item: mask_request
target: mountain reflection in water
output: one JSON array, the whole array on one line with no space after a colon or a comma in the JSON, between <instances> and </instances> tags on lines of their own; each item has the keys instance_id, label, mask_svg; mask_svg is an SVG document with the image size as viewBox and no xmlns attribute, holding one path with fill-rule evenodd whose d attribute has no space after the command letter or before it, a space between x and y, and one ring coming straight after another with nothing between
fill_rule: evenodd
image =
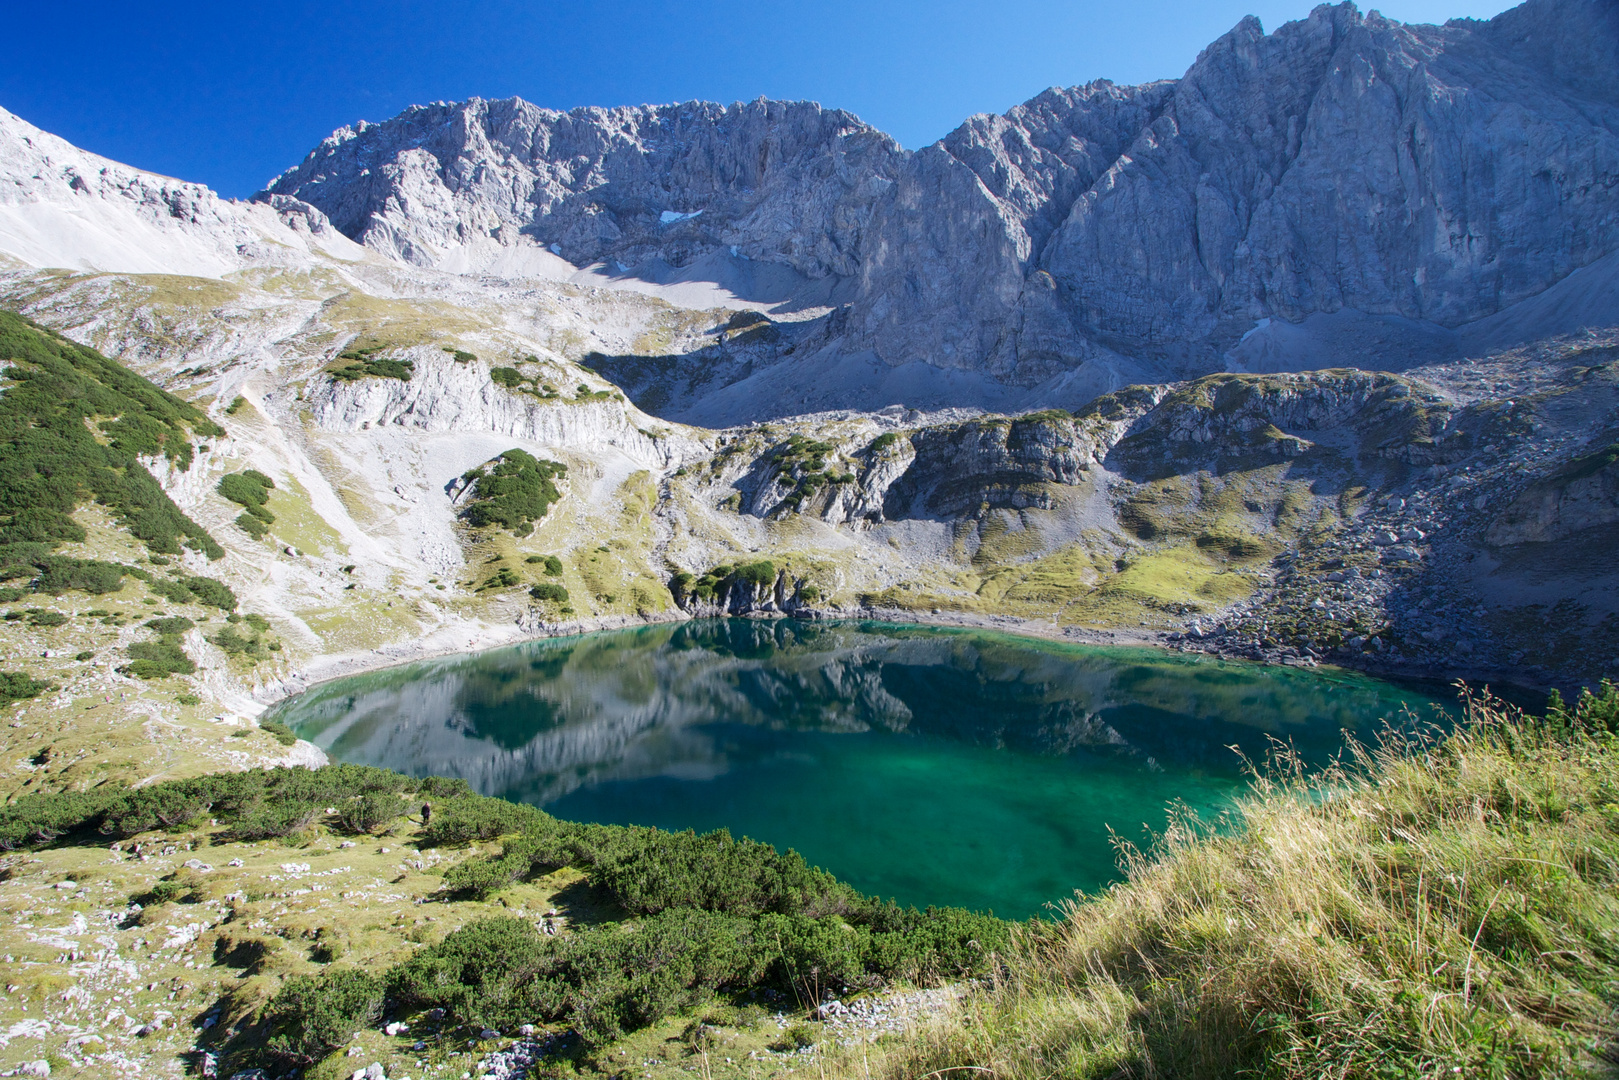
<instances>
[{"instance_id":1,"label":"mountain reflection in water","mask_svg":"<svg viewBox=\"0 0 1619 1080\"><path fill-rule=\"evenodd\" d=\"M278 709L278 716L337 760L465 778L477 791L546 806L562 816L702 829L722 826L799 850L872 892L886 884L908 902L964 902L959 881L935 895L952 855L935 849L914 872L877 865L839 865L851 844L904 841L907 815L956 822L934 845L961 846L975 827L1050 834L1011 861L1044 860L1053 866L1016 871L1015 900L986 887L965 897L1010 913L1033 914L1037 887L1052 901L1074 887L1095 887L1113 876L1107 828L1160 827L1170 798L1213 811L1241 780L1241 753L1261 758L1272 737L1289 741L1316 761L1338 749L1345 729L1366 733L1408 707L1428 719L1430 699L1359 675L1234 664L1154 650L1080 647L983 633L876 624L714 620L556 639L391 669L321 686ZM831 811L843 824L816 823Z\"/></svg>"}]
</instances>

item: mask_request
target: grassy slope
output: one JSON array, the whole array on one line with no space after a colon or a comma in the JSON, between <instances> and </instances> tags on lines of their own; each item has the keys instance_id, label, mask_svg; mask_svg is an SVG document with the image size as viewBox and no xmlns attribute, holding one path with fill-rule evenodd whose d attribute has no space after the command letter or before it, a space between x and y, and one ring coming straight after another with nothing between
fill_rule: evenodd
<instances>
[{"instance_id":1,"label":"grassy slope","mask_svg":"<svg viewBox=\"0 0 1619 1080\"><path fill-rule=\"evenodd\" d=\"M889 1076L1099 1077L1506 1077L1587 1075L1612 1066L1619 998L1619 742L1612 733L1619 697L1610 686L1605 700L1584 699L1583 719L1605 731L1558 731L1489 703L1476 703L1460 733L1445 739L1409 739L1355 752L1342 767L1320 777L1303 778L1282 760L1237 808L1232 832L1215 836L1191 819L1174 824L1152 852L1123 851L1128 880L1102 894L1066 903L1063 923L1019 939L1000 982L892 1054L885 1066Z\"/></svg>"}]
</instances>

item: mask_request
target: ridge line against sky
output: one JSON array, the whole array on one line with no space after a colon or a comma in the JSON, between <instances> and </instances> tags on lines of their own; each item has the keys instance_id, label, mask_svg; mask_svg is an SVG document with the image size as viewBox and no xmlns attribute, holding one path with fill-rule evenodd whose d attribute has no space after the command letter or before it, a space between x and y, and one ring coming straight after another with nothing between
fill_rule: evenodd
<instances>
[{"instance_id":1,"label":"ridge line against sky","mask_svg":"<svg viewBox=\"0 0 1619 1080\"><path fill-rule=\"evenodd\" d=\"M765 7L730 0L563 5L501 0L445 5L409 0L244 5L226 9L192 3L167 6L160 21L142 6L96 1L77 5L31 5L8 14L9 57L0 70L0 106L84 149L150 171L206 184L227 196L247 197L302 157L332 131L360 120L383 121L415 103L517 96L548 109L655 104L692 100L806 99L851 112L913 149L939 139L974 113L1003 112L1052 86L1069 86L1104 78L1128 85L1181 75L1204 47L1251 13L1270 30L1310 12L1309 0L1057 0L852 2L794 0ZM1453 17L1488 18L1513 5L1505 0L1393 0L1376 8L1402 22L1440 22Z\"/></svg>"}]
</instances>

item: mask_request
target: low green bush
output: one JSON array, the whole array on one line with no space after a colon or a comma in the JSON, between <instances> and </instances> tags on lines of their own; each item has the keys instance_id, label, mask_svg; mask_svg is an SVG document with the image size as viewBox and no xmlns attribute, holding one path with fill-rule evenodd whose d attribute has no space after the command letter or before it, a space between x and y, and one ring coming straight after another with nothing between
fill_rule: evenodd
<instances>
[{"instance_id":1,"label":"low green bush","mask_svg":"<svg viewBox=\"0 0 1619 1080\"><path fill-rule=\"evenodd\" d=\"M564 572L564 565L556 555L532 555L525 558L525 563L532 565L542 565L547 576L561 576Z\"/></svg>"},{"instance_id":2,"label":"low green bush","mask_svg":"<svg viewBox=\"0 0 1619 1080\"><path fill-rule=\"evenodd\" d=\"M208 791L200 784L190 783L145 786L117 797L112 796L98 808L99 825L98 832L122 839L156 829L180 829L188 826L209 809Z\"/></svg>"},{"instance_id":3,"label":"low green bush","mask_svg":"<svg viewBox=\"0 0 1619 1080\"><path fill-rule=\"evenodd\" d=\"M475 527L500 526L517 535L526 535L532 531L534 523L543 519L550 506L562 498L553 480L566 475L566 466L561 463L537 458L515 447L504 453L491 470L467 474L473 483L472 497L462 511L462 516Z\"/></svg>"},{"instance_id":4,"label":"low green bush","mask_svg":"<svg viewBox=\"0 0 1619 1080\"><path fill-rule=\"evenodd\" d=\"M382 1015L385 987L382 979L361 969L346 968L315 975L292 975L265 1007L263 1016L270 1033L264 1047L272 1056L292 1064L308 1066L349 1042L357 1032L377 1021Z\"/></svg>"},{"instance_id":5,"label":"low green bush","mask_svg":"<svg viewBox=\"0 0 1619 1080\"><path fill-rule=\"evenodd\" d=\"M454 796L432 804L428 823L424 829L423 844L432 847L458 846L477 841L486 841L527 830L547 831L555 820L541 810L525 805L468 794Z\"/></svg>"},{"instance_id":6,"label":"low green bush","mask_svg":"<svg viewBox=\"0 0 1619 1080\"><path fill-rule=\"evenodd\" d=\"M190 590L182 582L156 577L149 577L148 585L152 592L172 603L181 604L194 602L194 597Z\"/></svg>"},{"instance_id":7,"label":"low green bush","mask_svg":"<svg viewBox=\"0 0 1619 1080\"><path fill-rule=\"evenodd\" d=\"M39 591L55 595L74 590L96 595L117 591L128 568L118 564L94 560L83 560L58 556L47 556L35 561L40 573L33 586Z\"/></svg>"},{"instance_id":8,"label":"low green bush","mask_svg":"<svg viewBox=\"0 0 1619 1080\"><path fill-rule=\"evenodd\" d=\"M284 837L303 830L321 816L323 809L318 803L306 800L290 800L261 805L238 817L224 833L226 839L248 842Z\"/></svg>"},{"instance_id":9,"label":"low green bush","mask_svg":"<svg viewBox=\"0 0 1619 1080\"><path fill-rule=\"evenodd\" d=\"M706 834L632 828L613 834L585 854L595 883L609 890L620 904L632 912L650 914L685 907L742 915L846 913L860 901L859 894L824 871L809 867L797 852L778 853L773 846L748 839L734 840L726 829Z\"/></svg>"},{"instance_id":10,"label":"low green bush","mask_svg":"<svg viewBox=\"0 0 1619 1080\"><path fill-rule=\"evenodd\" d=\"M48 681L36 679L24 672L12 671L0 671L0 704L6 704L15 701L29 699L54 689L56 685Z\"/></svg>"},{"instance_id":11,"label":"low green bush","mask_svg":"<svg viewBox=\"0 0 1619 1080\"><path fill-rule=\"evenodd\" d=\"M506 567L502 567L479 587L480 591L484 590L515 587L521 584L521 579L513 569Z\"/></svg>"},{"instance_id":12,"label":"low green bush","mask_svg":"<svg viewBox=\"0 0 1619 1080\"><path fill-rule=\"evenodd\" d=\"M355 797L338 808L338 822L345 831L354 834L365 834L370 833L396 820L407 812L408 806L397 793L372 792Z\"/></svg>"},{"instance_id":13,"label":"low green bush","mask_svg":"<svg viewBox=\"0 0 1619 1080\"><path fill-rule=\"evenodd\" d=\"M281 745L290 746L297 742L297 735L285 723L271 719L261 721L259 725L260 729L273 736Z\"/></svg>"},{"instance_id":14,"label":"low green bush","mask_svg":"<svg viewBox=\"0 0 1619 1080\"><path fill-rule=\"evenodd\" d=\"M215 579L197 576L171 580L149 575L144 578L153 592L172 603L199 603L220 608L227 611L233 610L237 602L235 595L229 587Z\"/></svg>"},{"instance_id":15,"label":"low green bush","mask_svg":"<svg viewBox=\"0 0 1619 1080\"><path fill-rule=\"evenodd\" d=\"M244 513L235 519L236 524L255 539L262 538L276 519L266 506L269 491L274 488L273 479L260 472L250 469L237 474L229 474L221 478L217 490L223 497L244 507Z\"/></svg>"},{"instance_id":16,"label":"low green bush","mask_svg":"<svg viewBox=\"0 0 1619 1080\"><path fill-rule=\"evenodd\" d=\"M414 372L414 362L407 360L398 360L365 356L356 362L332 370L328 373L334 381L354 381L368 377L386 378L409 382ZM356 359L356 354L344 353L343 358Z\"/></svg>"},{"instance_id":17,"label":"low green bush","mask_svg":"<svg viewBox=\"0 0 1619 1080\"><path fill-rule=\"evenodd\" d=\"M258 470L248 469L239 473L223 475L215 488L221 496L251 511L262 509L266 504L269 492L275 488L273 479Z\"/></svg>"},{"instance_id":18,"label":"low green bush","mask_svg":"<svg viewBox=\"0 0 1619 1080\"><path fill-rule=\"evenodd\" d=\"M479 920L449 934L441 943L425 948L386 974L387 997L403 1010L445 1008L458 1022L504 1030L559 1011L562 1004L547 980L535 977L552 951L551 943L525 920L507 917Z\"/></svg>"},{"instance_id":19,"label":"low green bush","mask_svg":"<svg viewBox=\"0 0 1619 1080\"><path fill-rule=\"evenodd\" d=\"M193 595L198 603L215 607L228 612L234 610L238 602L234 592L220 581L208 577L194 576L183 579L183 584Z\"/></svg>"},{"instance_id":20,"label":"low green bush","mask_svg":"<svg viewBox=\"0 0 1619 1080\"><path fill-rule=\"evenodd\" d=\"M126 649L131 661L123 670L141 679L161 679L173 674L193 674L196 669L195 663L184 651L180 635L194 626L191 620L180 617L153 619L144 625L158 635L156 640L134 642Z\"/></svg>"},{"instance_id":21,"label":"low green bush","mask_svg":"<svg viewBox=\"0 0 1619 1080\"><path fill-rule=\"evenodd\" d=\"M560 584L549 582L533 585L529 591L531 597L537 600L565 603L570 599L568 590Z\"/></svg>"}]
</instances>

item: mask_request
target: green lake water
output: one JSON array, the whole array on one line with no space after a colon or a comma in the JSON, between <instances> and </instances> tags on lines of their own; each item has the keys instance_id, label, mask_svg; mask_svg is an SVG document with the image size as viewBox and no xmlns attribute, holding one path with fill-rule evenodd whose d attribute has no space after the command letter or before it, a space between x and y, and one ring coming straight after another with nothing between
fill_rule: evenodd
<instances>
[{"instance_id":1,"label":"green lake water","mask_svg":"<svg viewBox=\"0 0 1619 1080\"><path fill-rule=\"evenodd\" d=\"M713 620L548 640L401 667L327 683L281 706L275 715L338 760L464 778L479 792L534 803L563 818L705 831L720 828L793 849L864 891L910 904L952 904L1019 918L1042 913L1046 904L1118 879L1111 831L1138 844L1163 825L1172 800L1213 817L1244 784L1239 752L1261 760L1272 738L1290 741L1307 759L1321 761L1341 747L1344 729L1372 737L1385 719L1435 720L1436 697L1352 673L1240 664L1150 649L1077 646L989 633L867 623Z\"/></svg>"}]
</instances>

